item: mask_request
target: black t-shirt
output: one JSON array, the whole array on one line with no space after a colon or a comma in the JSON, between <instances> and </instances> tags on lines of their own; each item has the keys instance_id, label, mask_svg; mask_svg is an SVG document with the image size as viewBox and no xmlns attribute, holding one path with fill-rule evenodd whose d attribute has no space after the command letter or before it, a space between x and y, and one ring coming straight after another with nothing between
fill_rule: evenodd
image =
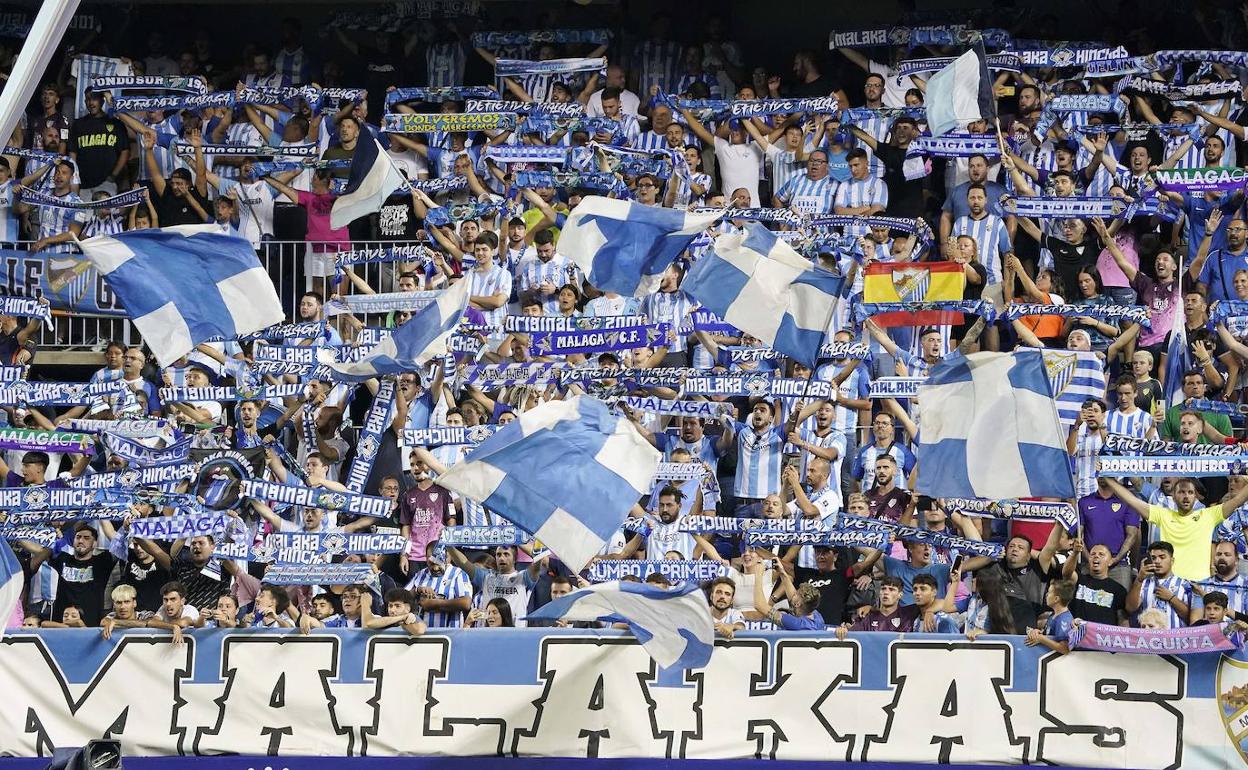
<instances>
[{"instance_id":1,"label":"black t-shirt","mask_svg":"<svg viewBox=\"0 0 1248 770\"><path fill-rule=\"evenodd\" d=\"M789 89L792 95L796 97L814 97L827 96L840 89L840 84L826 74L822 74L812 82L796 84Z\"/></svg>"},{"instance_id":2,"label":"black t-shirt","mask_svg":"<svg viewBox=\"0 0 1248 770\"><path fill-rule=\"evenodd\" d=\"M121 152L129 149L129 138L121 121L106 116L94 117L87 115L75 121L70 130L69 151L75 153L82 188L93 188L104 182L112 171Z\"/></svg>"},{"instance_id":3,"label":"black t-shirt","mask_svg":"<svg viewBox=\"0 0 1248 770\"><path fill-rule=\"evenodd\" d=\"M193 196L205 213L211 214L212 206L198 192L193 186L188 189L187 197L178 197L173 192L172 180L166 180L164 192L154 200L161 227L176 225L197 224L204 224L205 220L197 213L188 200L189 196Z\"/></svg>"},{"instance_id":4,"label":"black t-shirt","mask_svg":"<svg viewBox=\"0 0 1248 770\"><path fill-rule=\"evenodd\" d=\"M1001 570L1002 578L1002 586L1010 606L1016 632L1035 625L1040 613L1044 611L1044 601L1048 577L1037 559L1032 558L1026 566L1017 569L1008 567L1004 560L997 563L996 568Z\"/></svg>"},{"instance_id":5,"label":"black t-shirt","mask_svg":"<svg viewBox=\"0 0 1248 770\"><path fill-rule=\"evenodd\" d=\"M219 568L211 569L206 565L202 567L195 565L189 557L189 547L185 547L173 564L174 578L183 583L187 591L186 603L198 609L216 606L217 597L230 592L232 577L224 571L218 572Z\"/></svg>"},{"instance_id":6,"label":"black t-shirt","mask_svg":"<svg viewBox=\"0 0 1248 770\"><path fill-rule=\"evenodd\" d=\"M1045 236L1043 245L1052 253L1055 267L1061 279L1063 288L1062 296L1067 299L1068 304L1077 304L1082 301L1078 286L1078 273L1081 268L1095 266L1101 247L1098 239L1089 234L1081 244L1072 244L1060 238L1052 236Z\"/></svg>"},{"instance_id":7,"label":"black t-shirt","mask_svg":"<svg viewBox=\"0 0 1248 770\"><path fill-rule=\"evenodd\" d=\"M1069 608L1075 618L1087 621L1109 625L1117 625L1119 621L1119 612L1125 612L1127 590L1115 580L1096 578L1090 575L1079 575L1076 595Z\"/></svg>"},{"instance_id":8,"label":"black t-shirt","mask_svg":"<svg viewBox=\"0 0 1248 770\"><path fill-rule=\"evenodd\" d=\"M83 623L89 627L98 626L103 613L104 591L117 558L105 551L97 553L84 560L79 560L73 553L57 552L48 561L58 573L59 579L53 611L53 620L61 621L65 606L75 605L80 608Z\"/></svg>"},{"instance_id":9,"label":"black t-shirt","mask_svg":"<svg viewBox=\"0 0 1248 770\"><path fill-rule=\"evenodd\" d=\"M161 568L155 560L149 562L145 565L134 559L123 564L119 583L133 586L136 591L136 610L156 612L160 610L162 604L161 587L173 578L168 570Z\"/></svg>"},{"instance_id":10,"label":"black t-shirt","mask_svg":"<svg viewBox=\"0 0 1248 770\"><path fill-rule=\"evenodd\" d=\"M806 581L819 590L820 594L820 600L818 611L828 625L838 625L844 620L846 600L848 596L852 578L847 570L837 568L834 572L814 572Z\"/></svg>"},{"instance_id":11,"label":"black t-shirt","mask_svg":"<svg viewBox=\"0 0 1248 770\"><path fill-rule=\"evenodd\" d=\"M917 218L923 214L924 207L923 192L927 177L921 177L911 180L905 178L904 166L906 159L906 150L890 144L881 142L877 146L875 154L885 166L883 179L888 189L889 203L885 213L889 216L908 218Z\"/></svg>"}]
</instances>

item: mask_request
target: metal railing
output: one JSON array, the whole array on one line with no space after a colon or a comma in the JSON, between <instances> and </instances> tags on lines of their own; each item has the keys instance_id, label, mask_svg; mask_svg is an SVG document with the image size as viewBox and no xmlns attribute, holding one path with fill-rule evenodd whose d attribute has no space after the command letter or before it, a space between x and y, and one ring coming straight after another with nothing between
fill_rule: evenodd
<instances>
[{"instance_id":1,"label":"metal railing","mask_svg":"<svg viewBox=\"0 0 1248 770\"><path fill-rule=\"evenodd\" d=\"M38 339L40 350L52 352L81 351L102 352L109 340L117 340L129 346L141 344L141 335L124 315L87 312L81 309L69 310L54 308L53 328L43 328ZM297 317L299 300L302 294L316 285L309 272L309 257L318 242L281 240L264 241L257 251L260 263L264 266L273 282L287 317L293 319ZM377 292L397 291L399 263L373 263L355 264L352 269ZM23 276L9 276L11 272L20 268L16 263L6 263L0 270L0 293L20 292L33 279ZM418 243L414 241L352 241L351 249L382 248ZM328 294L344 294L358 293L352 283L344 277L339 285L332 276L325 280L330 287ZM37 273L41 293L48 294L46 282L51 273L45 261L52 255L40 255L46 264ZM30 241L6 245L24 251ZM337 249L328 252L330 259Z\"/></svg>"}]
</instances>

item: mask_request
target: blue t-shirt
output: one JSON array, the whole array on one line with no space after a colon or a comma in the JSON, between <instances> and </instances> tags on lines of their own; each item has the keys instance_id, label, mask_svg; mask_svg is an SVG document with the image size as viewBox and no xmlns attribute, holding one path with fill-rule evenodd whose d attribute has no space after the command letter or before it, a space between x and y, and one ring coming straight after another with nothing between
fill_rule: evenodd
<instances>
[{"instance_id":1,"label":"blue t-shirt","mask_svg":"<svg viewBox=\"0 0 1248 770\"><path fill-rule=\"evenodd\" d=\"M937 581L937 596L943 596L948 588L950 564L930 564L921 568L915 568L906 561L887 556L883 557L885 575L898 577L902 582L903 586L902 605L913 604L913 595L912 590L914 577L921 574L931 575Z\"/></svg>"},{"instance_id":2,"label":"blue t-shirt","mask_svg":"<svg viewBox=\"0 0 1248 770\"><path fill-rule=\"evenodd\" d=\"M949 634L956 634L960 633L957 623L946 613L942 612L935 613L936 629L930 633ZM925 632L924 623L924 617L921 613L914 621L913 625L911 630L915 632Z\"/></svg>"},{"instance_id":3,"label":"blue t-shirt","mask_svg":"<svg viewBox=\"0 0 1248 770\"><path fill-rule=\"evenodd\" d=\"M1046 624L1045 631L1045 635L1056 641L1062 642L1069 640L1072 630L1074 617L1068 609L1051 617Z\"/></svg>"},{"instance_id":4,"label":"blue t-shirt","mask_svg":"<svg viewBox=\"0 0 1248 770\"><path fill-rule=\"evenodd\" d=\"M808 616L797 616L785 611L780 612L781 628L785 630L826 630L826 625L820 613L816 609Z\"/></svg>"}]
</instances>

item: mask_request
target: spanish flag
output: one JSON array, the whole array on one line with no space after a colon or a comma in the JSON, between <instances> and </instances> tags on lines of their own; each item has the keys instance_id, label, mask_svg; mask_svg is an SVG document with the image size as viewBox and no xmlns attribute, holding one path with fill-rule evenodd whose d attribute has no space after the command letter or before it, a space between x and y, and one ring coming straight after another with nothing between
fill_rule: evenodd
<instances>
[{"instance_id":1,"label":"spanish flag","mask_svg":"<svg viewBox=\"0 0 1248 770\"><path fill-rule=\"evenodd\" d=\"M864 281L864 303L916 303L962 300L965 284L965 276L961 265L951 262L876 262L867 266ZM939 310L917 309L913 311L883 313L871 317L881 327L950 325L963 323L962 313Z\"/></svg>"}]
</instances>

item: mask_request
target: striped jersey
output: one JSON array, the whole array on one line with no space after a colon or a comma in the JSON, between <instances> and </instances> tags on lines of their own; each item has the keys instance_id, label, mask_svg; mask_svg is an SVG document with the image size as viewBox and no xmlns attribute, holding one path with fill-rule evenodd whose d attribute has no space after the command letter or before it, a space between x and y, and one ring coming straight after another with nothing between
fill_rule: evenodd
<instances>
[{"instance_id":1,"label":"striped jersey","mask_svg":"<svg viewBox=\"0 0 1248 770\"><path fill-rule=\"evenodd\" d=\"M839 385L833 425L835 429L847 435L853 434L858 428L858 409L841 405L845 399L868 399L870 378L865 366L859 366ZM832 362L820 365L816 373L819 380L829 382L850 363L840 364Z\"/></svg>"},{"instance_id":2,"label":"striped jersey","mask_svg":"<svg viewBox=\"0 0 1248 770\"><path fill-rule=\"evenodd\" d=\"M678 81L682 50L681 45L673 41L665 41L643 40L635 45L632 52L631 69L637 75L640 88L638 93L648 93L651 85L658 85L662 93L672 93Z\"/></svg>"},{"instance_id":3,"label":"striped jersey","mask_svg":"<svg viewBox=\"0 0 1248 770\"><path fill-rule=\"evenodd\" d=\"M483 567L477 567L472 574L472 585L480 594L480 606L484 607L493 598L501 598L508 602L517 626L523 625L522 619L526 617L530 588L526 572L516 570L505 575Z\"/></svg>"},{"instance_id":4,"label":"striped jersey","mask_svg":"<svg viewBox=\"0 0 1248 770\"><path fill-rule=\"evenodd\" d=\"M13 180L11 179L0 184L0 242L9 243L20 240L19 220L14 208Z\"/></svg>"},{"instance_id":5,"label":"striped jersey","mask_svg":"<svg viewBox=\"0 0 1248 770\"><path fill-rule=\"evenodd\" d=\"M808 175L797 175L790 178L776 196L785 207L791 206L805 214L828 214L833 212L837 191L837 184L830 176L812 180Z\"/></svg>"},{"instance_id":6,"label":"striped jersey","mask_svg":"<svg viewBox=\"0 0 1248 770\"><path fill-rule=\"evenodd\" d=\"M672 93L681 94L687 93L694 84L700 82L706 84L710 99L718 99L722 97L722 90L716 77L708 73L704 72L696 75L690 74L684 74L679 77Z\"/></svg>"},{"instance_id":7,"label":"striped jersey","mask_svg":"<svg viewBox=\"0 0 1248 770\"><path fill-rule=\"evenodd\" d=\"M1097 459L1104 442L1099 433L1089 434L1086 425L1081 423L1078 429L1076 440L1076 450L1072 460L1076 477L1076 498L1092 494L1097 490L1096 467Z\"/></svg>"},{"instance_id":8,"label":"striped jersey","mask_svg":"<svg viewBox=\"0 0 1248 770\"><path fill-rule=\"evenodd\" d=\"M427 70L427 85L431 87L449 87L456 86L462 83L466 64L466 55L462 45L457 41L449 41L429 45L425 52L425 59Z\"/></svg>"},{"instance_id":9,"label":"striped jersey","mask_svg":"<svg viewBox=\"0 0 1248 770\"><path fill-rule=\"evenodd\" d=\"M99 235L111 236L123 232L126 227L120 214L103 217L93 216L84 224L80 235L82 239ZM1 236L0 240L5 240Z\"/></svg>"},{"instance_id":10,"label":"striped jersey","mask_svg":"<svg viewBox=\"0 0 1248 770\"><path fill-rule=\"evenodd\" d=\"M839 475L833 473L820 491L812 491L807 484L803 486L809 500L819 512L821 526L828 528L835 526L842 505L841 486L839 482ZM816 569L814 546L804 545L799 551L797 566L806 569ZM787 508L798 519L805 518L795 500L788 503Z\"/></svg>"},{"instance_id":11,"label":"striped jersey","mask_svg":"<svg viewBox=\"0 0 1248 770\"><path fill-rule=\"evenodd\" d=\"M651 527L650 533L646 537L646 559L653 560L663 560L668 552L673 551L679 552L685 560L693 559L696 544L692 534L680 531L683 516L679 516L669 524L665 524L655 516L648 521Z\"/></svg>"},{"instance_id":12,"label":"striped jersey","mask_svg":"<svg viewBox=\"0 0 1248 770\"><path fill-rule=\"evenodd\" d=\"M484 271L474 269L469 273L470 287L470 294L474 296L490 296L501 293L506 297L510 297L512 286L512 277L505 269L493 264L488 270ZM486 323L492 326L501 327L507 312L506 303L495 309L481 309L481 313L485 316Z\"/></svg>"},{"instance_id":13,"label":"striped jersey","mask_svg":"<svg viewBox=\"0 0 1248 770\"><path fill-rule=\"evenodd\" d=\"M1169 590L1186 605L1190 608L1192 605L1194 593L1189 582L1173 574L1165 578L1149 577L1143 581L1140 592L1141 603L1137 615L1148 609L1158 609L1167 619L1167 628L1180 628L1188 625L1187 618L1181 618L1170 601L1163 600L1156 596L1156 588L1163 587Z\"/></svg>"},{"instance_id":14,"label":"striped jersey","mask_svg":"<svg viewBox=\"0 0 1248 770\"><path fill-rule=\"evenodd\" d=\"M450 600L462 598L471 598L473 591L471 582L466 573L457 566L446 564L441 575L435 575L427 568L419 572L411 578L406 587L410 592L422 588L432 589L436 598ZM459 628L463 626L464 614L457 612L422 610L421 616L430 628Z\"/></svg>"},{"instance_id":15,"label":"striped jersey","mask_svg":"<svg viewBox=\"0 0 1248 770\"><path fill-rule=\"evenodd\" d=\"M1193 141L1174 164L1173 168L1184 169L1196 168L1204 166L1204 159L1203 148ZM1170 135L1165 138L1164 158L1168 160L1188 138L1187 133L1179 136Z\"/></svg>"},{"instance_id":16,"label":"striped jersey","mask_svg":"<svg viewBox=\"0 0 1248 770\"><path fill-rule=\"evenodd\" d=\"M293 51L279 50L273 60L273 65L276 72L292 86L302 86L306 80L305 75L309 70L310 61L302 46Z\"/></svg>"},{"instance_id":17,"label":"striped jersey","mask_svg":"<svg viewBox=\"0 0 1248 770\"><path fill-rule=\"evenodd\" d=\"M1237 618L1242 618L1248 611L1248 578L1238 574L1229 581L1221 580L1216 574L1205 580L1197 582L1205 592L1218 591L1226 594L1228 601L1227 611L1235 612Z\"/></svg>"},{"instance_id":18,"label":"striped jersey","mask_svg":"<svg viewBox=\"0 0 1248 770\"><path fill-rule=\"evenodd\" d=\"M872 489L875 485L875 465L880 456L887 455L893 457L899 470L895 475L896 486L900 489L907 490L906 481L916 462L916 456L910 449L899 442L894 442L888 449L883 449L874 443L874 436L871 443L858 450L851 472L854 478L861 480L861 489Z\"/></svg>"},{"instance_id":19,"label":"striped jersey","mask_svg":"<svg viewBox=\"0 0 1248 770\"><path fill-rule=\"evenodd\" d=\"M855 125L864 132L874 137L879 144L886 144L891 128L890 120L885 116L878 114L870 118L859 121L855 121ZM882 177L885 171L884 164L879 161L871 147L853 135L850 140L850 147L857 147L863 149L867 154L871 171L875 176Z\"/></svg>"},{"instance_id":20,"label":"striped jersey","mask_svg":"<svg viewBox=\"0 0 1248 770\"><path fill-rule=\"evenodd\" d=\"M968 215L960 217L954 222L952 234L956 236L968 235L974 239L978 249L980 263L985 267L987 273L986 284L993 285L1001 282L1003 273L1001 256L1011 250L1010 239L1004 222L999 216L987 213L980 219L974 219Z\"/></svg>"},{"instance_id":21,"label":"striped jersey","mask_svg":"<svg viewBox=\"0 0 1248 770\"><path fill-rule=\"evenodd\" d=\"M41 207L38 238L45 239L68 231L72 222L84 226L91 216L90 212L81 209L48 207ZM77 250L73 243L58 243L44 248L42 253L64 253L73 252ZM59 200L70 203L81 203L82 199L77 193L71 192L61 196L56 196Z\"/></svg>"},{"instance_id":22,"label":"striped jersey","mask_svg":"<svg viewBox=\"0 0 1248 770\"><path fill-rule=\"evenodd\" d=\"M682 291L678 290L674 292L657 292L643 298L641 309L652 324L669 323L674 331L678 329L683 321L697 306L697 301ZM675 339L669 347L670 352L683 352L686 348L685 337L676 332Z\"/></svg>"},{"instance_id":23,"label":"striped jersey","mask_svg":"<svg viewBox=\"0 0 1248 770\"><path fill-rule=\"evenodd\" d=\"M710 190L712 186L712 180L709 174L694 171L690 176L692 182L702 187L704 191L703 195L695 196L689 182L679 176L673 175L669 182L676 185L673 203L673 208L683 208L693 205L703 205L705 198L705 192Z\"/></svg>"},{"instance_id":24,"label":"striped jersey","mask_svg":"<svg viewBox=\"0 0 1248 770\"><path fill-rule=\"evenodd\" d=\"M832 427L827 434L821 437L815 428L803 426L798 429L799 436L802 440L820 449L837 448L837 459L831 462L831 473L830 478L840 479L840 471L847 447L846 435ZM802 449L800 457L801 464L800 469L801 479L805 482L808 465L813 455L808 449ZM838 495L837 508L840 508Z\"/></svg>"},{"instance_id":25,"label":"striped jersey","mask_svg":"<svg viewBox=\"0 0 1248 770\"><path fill-rule=\"evenodd\" d=\"M835 207L854 208L875 205L879 205L886 208L889 200L888 190L882 179L875 177L869 177L864 180L852 180L840 184L835 195Z\"/></svg>"},{"instance_id":26,"label":"striped jersey","mask_svg":"<svg viewBox=\"0 0 1248 770\"><path fill-rule=\"evenodd\" d=\"M1116 409L1109 412L1106 421L1106 426L1109 433L1137 438L1145 438L1154 425L1153 417L1148 411L1137 408L1129 415Z\"/></svg>"},{"instance_id":27,"label":"striped jersey","mask_svg":"<svg viewBox=\"0 0 1248 770\"><path fill-rule=\"evenodd\" d=\"M760 499L779 492L785 440L783 428L768 427L758 434L749 424L733 420L733 427L737 452L737 466L734 484L734 492L737 497Z\"/></svg>"},{"instance_id":28,"label":"striped jersey","mask_svg":"<svg viewBox=\"0 0 1248 770\"><path fill-rule=\"evenodd\" d=\"M519 295L527 291L535 291L543 282L549 282L557 288L569 283L577 284L576 266L564 256L556 254L548 261L543 261L537 256L527 257L521 260L515 271L515 291ZM543 296L543 311L545 315L558 315L557 291L553 294Z\"/></svg>"},{"instance_id":29,"label":"striped jersey","mask_svg":"<svg viewBox=\"0 0 1248 770\"><path fill-rule=\"evenodd\" d=\"M769 171L773 190L780 190L787 184L789 180L804 172L806 165L805 161L797 161L795 151L782 149L779 145L770 144L766 149L765 156ZM814 150L813 144L808 143L805 151L809 152Z\"/></svg>"},{"instance_id":30,"label":"striped jersey","mask_svg":"<svg viewBox=\"0 0 1248 770\"><path fill-rule=\"evenodd\" d=\"M666 133L649 130L644 131L639 131L637 135L630 138L630 145L633 149L650 150L662 150L671 149L666 137Z\"/></svg>"}]
</instances>

